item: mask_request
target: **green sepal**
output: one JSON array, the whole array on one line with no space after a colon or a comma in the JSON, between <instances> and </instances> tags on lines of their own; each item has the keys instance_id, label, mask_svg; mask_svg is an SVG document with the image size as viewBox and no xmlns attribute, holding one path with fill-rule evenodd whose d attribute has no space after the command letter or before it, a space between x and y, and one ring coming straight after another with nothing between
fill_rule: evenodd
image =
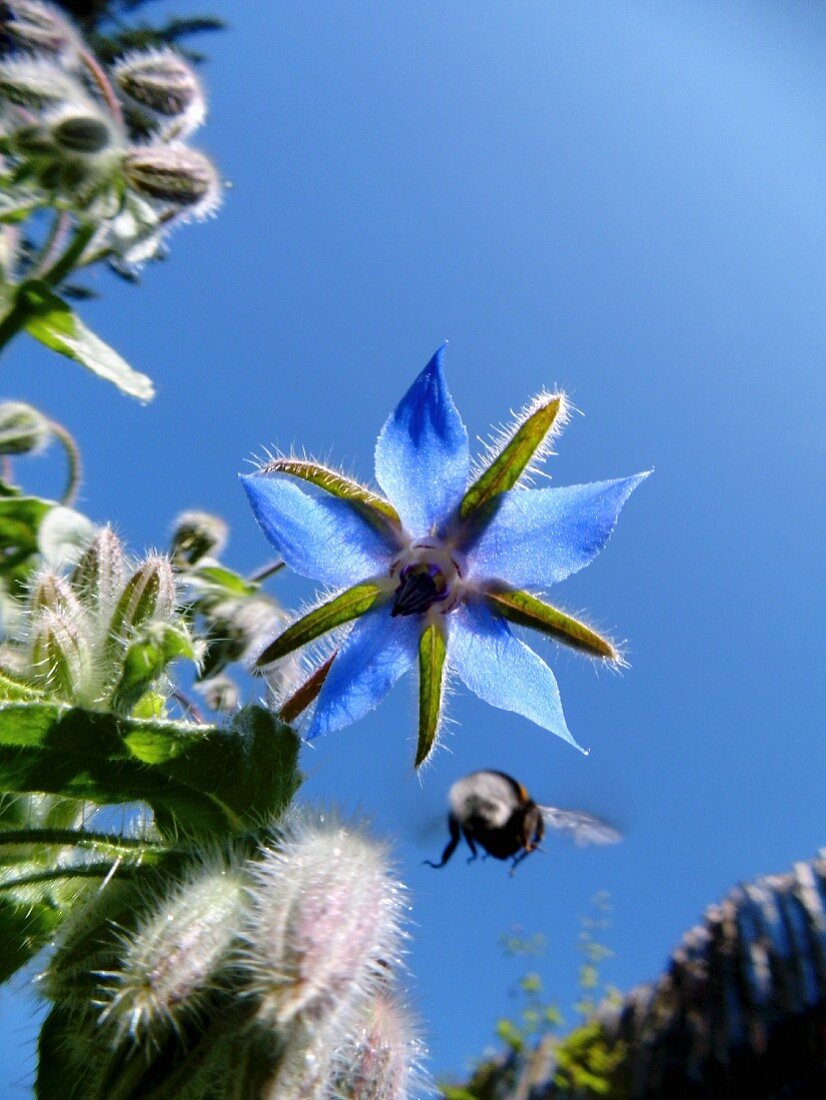
<instances>
[{"instance_id":1,"label":"green sepal","mask_svg":"<svg viewBox=\"0 0 826 1100\"><path fill-rule=\"evenodd\" d=\"M111 705L119 713L128 714L143 696L157 681L171 662L179 658L196 659L191 640L185 631L176 626L160 622L149 630L146 635L130 645L123 659L122 672L112 696Z\"/></svg>"},{"instance_id":2,"label":"green sepal","mask_svg":"<svg viewBox=\"0 0 826 1100\"><path fill-rule=\"evenodd\" d=\"M45 792L109 805L143 801L152 807L158 827L164 835L229 836L278 816L289 803L301 780L296 769L299 738L270 711L253 705L242 709L227 728L178 721L130 718L51 703L9 703L0 706L0 790L12 793Z\"/></svg>"},{"instance_id":3,"label":"green sepal","mask_svg":"<svg viewBox=\"0 0 826 1100\"><path fill-rule=\"evenodd\" d=\"M460 518L465 519L500 493L513 488L552 428L564 403L562 395L555 395L542 402L519 426L505 446L466 492L460 506Z\"/></svg>"},{"instance_id":4,"label":"green sepal","mask_svg":"<svg viewBox=\"0 0 826 1100\"><path fill-rule=\"evenodd\" d=\"M256 667L261 668L307 644L329 631L366 613L383 591L382 587L374 583L367 583L352 587L333 599L316 608L291 625L268 646L256 660Z\"/></svg>"},{"instance_id":5,"label":"green sepal","mask_svg":"<svg viewBox=\"0 0 826 1100\"><path fill-rule=\"evenodd\" d=\"M351 479L337 472L312 461L289 458L279 458L269 462L257 472L263 474L276 473L287 474L306 481L324 490L334 496L347 501L357 508L362 515L375 525L386 529L388 524L398 531L401 527L401 521L397 512L388 501Z\"/></svg>"},{"instance_id":6,"label":"green sepal","mask_svg":"<svg viewBox=\"0 0 826 1100\"><path fill-rule=\"evenodd\" d=\"M433 623L423 631L419 645L419 720L417 749L415 763L417 768L427 760L434 746L437 734L442 711L446 641L443 633L437 624Z\"/></svg>"},{"instance_id":7,"label":"green sepal","mask_svg":"<svg viewBox=\"0 0 826 1100\"><path fill-rule=\"evenodd\" d=\"M81 364L99 376L114 383L123 392L146 403L154 396L154 386L149 378L130 367L122 357L86 327L69 305L54 293L44 281L31 281L20 285L15 308L23 312L26 319L23 328L33 337L47 347Z\"/></svg>"},{"instance_id":8,"label":"green sepal","mask_svg":"<svg viewBox=\"0 0 826 1100\"><path fill-rule=\"evenodd\" d=\"M611 642L577 619L524 591L503 589L487 590L486 598L493 611L516 625L528 627L546 635L563 644L587 653L592 656L611 661L619 660L619 653Z\"/></svg>"}]
</instances>

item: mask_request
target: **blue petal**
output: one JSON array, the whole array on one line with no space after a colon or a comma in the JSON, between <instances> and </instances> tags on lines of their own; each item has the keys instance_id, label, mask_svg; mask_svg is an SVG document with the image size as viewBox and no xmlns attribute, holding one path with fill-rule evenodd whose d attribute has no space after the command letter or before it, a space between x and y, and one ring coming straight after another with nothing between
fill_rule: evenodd
<instances>
[{"instance_id":1,"label":"blue petal","mask_svg":"<svg viewBox=\"0 0 826 1100\"><path fill-rule=\"evenodd\" d=\"M376 530L346 501L324 494L312 495L284 476L253 474L241 478L259 525L290 569L301 575L335 587L347 587L380 573L388 573L392 550Z\"/></svg>"},{"instance_id":2,"label":"blue petal","mask_svg":"<svg viewBox=\"0 0 826 1100\"><path fill-rule=\"evenodd\" d=\"M480 604L466 604L451 614L448 650L450 666L471 691L490 705L522 715L584 752L568 730L562 708L557 682L550 668L535 652L513 635L507 624Z\"/></svg>"},{"instance_id":3,"label":"blue petal","mask_svg":"<svg viewBox=\"0 0 826 1100\"><path fill-rule=\"evenodd\" d=\"M469 470L469 455L467 430L447 389L442 366L444 347L439 349L418 377L384 425L376 444L375 465L377 481L397 510L408 533L414 537L424 537L440 526L458 505L467 486Z\"/></svg>"},{"instance_id":4,"label":"blue petal","mask_svg":"<svg viewBox=\"0 0 826 1100\"><path fill-rule=\"evenodd\" d=\"M397 681L411 666L417 658L421 621L419 616L391 617L389 605L370 611L355 623L334 661L320 694L312 721L306 735L309 740L320 734L340 729L358 720L378 705Z\"/></svg>"},{"instance_id":5,"label":"blue petal","mask_svg":"<svg viewBox=\"0 0 826 1100\"><path fill-rule=\"evenodd\" d=\"M536 490L518 489L503 493L493 519L467 551L471 574L476 579L503 581L517 588L544 587L562 580L590 563L610 538L623 505L637 486L651 471L626 478L567 487Z\"/></svg>"}]
</instances>

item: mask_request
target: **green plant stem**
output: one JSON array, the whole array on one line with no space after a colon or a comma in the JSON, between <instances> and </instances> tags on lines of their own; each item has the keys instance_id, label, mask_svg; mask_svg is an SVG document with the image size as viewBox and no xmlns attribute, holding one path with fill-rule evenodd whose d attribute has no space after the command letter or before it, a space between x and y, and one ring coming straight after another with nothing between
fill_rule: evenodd
<instances>
[{"instance_id":1,"label":"green plant stem","mask_svg":"<svg viewBox=\"0 0 826 1100\"><path fill-rule=\"evenodd\" d=\"M286 563L282 560L277 560L261 567L250 574L245 578L249 584L259 584L284 568Z\"/></svg>"},{"instance_id":2,"label":"green plant stem","mask_svg":"<svg viewBox=\"0 0 826 1100\"><path fill-rule=\"evenodd\" d=\"M113 866L112 862L101 862L80 867L67 868L45 871L22 876L13 880L0 881L0 892L40 883L53 882L66 879L105 878L112 873ZM128 875L132 872L129 865L123 864L119 873Z\"/></svg>"},{"instance_id":3,"label":"green plant stem","mask_svg":"<svg viewBox=\"0 0 826 1100\"><path fill-rule=\"evenodd\" d=\"M34 276L38 277L48 269L60 250L71 227L71 216L67 210L59 210L56 214L46 241L41 251L40 256L34 270Z\"/></svg>"},{"instance_id":4,"label":"green plant stem","mask_svg":"<svg viewBox=\"0 0 826 1100\"><path fill-rule=\"evenodd\" d=\"M68 829L44 828L42 829L20 829L0 832L0 849L4 846L16 846L29 844L46 845L88 845L101 848L108 847L118 852L127 851L149 847L157 849L163 847L159 842L119 835Z\"/></svg>"},{"instance_id":5,"label":"green plant stem","mask_svg":"<svg viewBox=\"0 0 826 1100\"><path fill-rule=\"evenodd\" d=\"M50 419L49 424L51 432L62 445L66 453L68 464L68 471L67 482L61 500L61 504L68 505L73 503L77 495L82 480L82 462L80 452L75 440L69 431L56 421Z\"/></svg>"},{"instance_id":6,"label":"green plant stem","mask_svg":"<svg viewBox=\"0 0 826 1100\"><path fill-rule=\"evenodd\" d=\"M81 255L95 231L91 224L82 224L76 230L67 248L51 267L42 273L41 281L51 288L57 287L76 267ZM0 322L0 351L27 325L31 315L31 306L25 294L21 293L28 285L24 282L19 285L12 308Z\"/></svg>"}]
</instances>

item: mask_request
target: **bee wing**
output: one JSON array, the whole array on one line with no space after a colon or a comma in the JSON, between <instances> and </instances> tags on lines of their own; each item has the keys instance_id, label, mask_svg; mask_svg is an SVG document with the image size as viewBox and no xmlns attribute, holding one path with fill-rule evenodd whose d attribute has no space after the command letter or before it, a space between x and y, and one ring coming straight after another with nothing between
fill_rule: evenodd
<instances>
[{"instance_id":1,"label":"bee wing","mask_svg":"<svg viewBox=\"0 0 826 1100\"><path fill-rule=\"evenodd\" d=\"M584 811L566 810L549 806L540 806L539 808L546 824L551 828L565 834L579 846L590 845L603 845L617 843L622 839L620 832L606 822Z\"/></svg>"}]
</instances>

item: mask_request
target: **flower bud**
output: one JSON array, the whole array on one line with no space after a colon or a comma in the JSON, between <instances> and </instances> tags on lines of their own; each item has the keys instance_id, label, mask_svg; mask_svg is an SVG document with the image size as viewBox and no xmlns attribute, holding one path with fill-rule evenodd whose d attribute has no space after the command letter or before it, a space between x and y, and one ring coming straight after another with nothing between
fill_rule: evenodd
<instances>
[{"instance_id":1,"label":"flower bud","mask_svg":"<svg viewBox=\"0 0 826 1100\"><path fill-rule=\"evenodd\" d=\"M7 52L20 49L59 56L66 60L73 60L81 51L82 43L78 33L55 5L38 0L4 0L0 5L0 48Z\"/></svg>"},{"instance_id":2,"label":"flower bud","mask_svg":"<svg viewBox=\"0 0 826 1100\"><path fill-rule=\"evenodd\" d=\"M68 565L77 563L92 541L95 534L95 527L87 517L71 508L58 505L50 509L41 522L38 532L38 548L45 563L55 569Z\"/></svg>"},{"instance_id":3,"label":"flower bud","mask_svg":"<svg viewBox=\"0 0 826 1100\"><path fill-rule=\"evenodd\" d=\"M215 167L205 155L180 144L166 145L159 144L131 148L123 158L122 167L127 183L137 192L152 199L184 208L194 216L203 217L215 211L220 203L220 181Z\"/></svg>"},{"instance_id":4,"label":"flower bud","mask_svg":"<svg viewBox=\"0 0 826 1100\"><path fill-rule=\"evenodd\" d=\"M28 607L30 615L35 616L42 610L47 609L67 613L78 621L83 619L83 609L69 582L61 575L49 569L44 569L35 576L31 588Z\"/></svg>"},{"instance_id":5,"label":"flower bud","mask_svg":"<svg viewBox=\"0 0 826 1100\"><path fill-rule=\"evenodd\" d=\"M171 1029L177 1029L182 1019L197 1012L204 1000L222 984L221 970L231 965L231 946L238 927L243 898L240 869L225 860L216 860L195 866L183 882L168 895L149 905L134 932L125 934L118 969L109 975L99 1022L112 1028L116 1041L159 1042Z\"/></svg>"},{"instance_id":6,"label":"flower bud","mask_svg":"<svg viewBox=\"0 0 826 1100\"><path fill-rule=\"evenodd\" d=\"M48 420L39 410L25 403L13 401L0 403L0 455L12 455L38 452L46 446L51 436L51 428Z\"/></svg>"},{"instance_id":7,"label":"flower bud","mask_svg":"<svg viewBox=\"0 0 826 1100\"><path fill-rule=\"evenodd\" d=\"M84 690L89 680L92 663L92 655L89 643L79 623L64 611L47 608L42 610L33 624L31 661L35 677L42 685L59 698L69 702L83 701Z\"/></svg>"},{"instance_id":8,"label":"flower bud","mask_svg":"<svg viewBox=\"0 0 826 1100\"><path fill-rule=\"evenodd\" d=\"M160 49L126 56L113 67L112 77L125 102L141 111L173 123L176 136L186 136L203 122L206 112L206 101L200 82L192 68L180 56L170 49Z\"/></svg>"},{"instance_id":9,"label":"flower bud","mask_svg":"<svg viewBox=\"0 0 826 1100\"><path fill-rule=\"evenodd\" d=\"M128 581L115 607L110 624L110 636L122 640L126 640L140 630L151 621L167 621L174 615L176 600L175 582L170 561L165 555L150 555L139 567Z\"/></svg>"},{"instance_id":10,"label":"flower bud","mask_svg":"<svg viewBox=\"0 0 826 1100\"><path fill-rule=\"evenodd\" d=\"M232 714L237 711L240 705L240 698L238 685L229 677L225 675L220 675L204 681L196 685L197 690L203 697L208 707L213 710L226 714Z\"/></svg>"},{"instance_id":11,"label":"flower bud","mask_svg":"<svg viewBox=\"0 0 826 1100\"><path fill-rule=\"evenodd\" d=\"M176 520L170 547L170 555L176 564L193 565L206 555L219 555L226 542L228 530L226 522L219 517L206 512L190 511L181 514Z\"/></svg>"},{"instance_id":12,"label":"flower bud","mask_svg":"<svg viewBox=\"0 0 826 1100\"><path fill-rule=\"evenodd\" d=\"M259 1021L281 1032L297 1025L315 1030L335 1025L340 1043L350 1032L350 1021L368 996L386 979L387 966L398 957L403 899L402 887L393 877L383 847L363 834L324 817L315 823L296 824L286 834L279 849L268 848L252 866L253 882L251 886L242 960L251 989L258 999Z\"/></svg>"},{"instance_id":13,"label":"flower bud","mask_svg":"<svg viewBox=\"0 0 826 1100\"><path fill-rule=\"evenodd\" d=\"M57 65L50 61L27 57L10 57L0 62L0 100L13 105L37 110L56 105L67 100L76 99L82 94L82 89Z\"/></svg>"},{"instance_id":14,"label":"flower bud","mask_svg":"<svg viewBox=\"0 0 826 1100\"><path fill-rule=\"evenodd\" d=\"M350 1046L343 1049L338 1056L340 1067L339 1082L343 1087L340 1094L366 1100L405 1100L421 1094L421 1089L413 1090L416 1081L422 1084L423 1073L421 1063L425 1052L407 1013L397 1001L381 991L366 1008L363 1020Z\"/></svg>"},{"instance_id":15,"label":"flower bud","mask_svg":"<svg viewBox=\"0 0 826 1100\"><path fill-rule=\"evenodd\" d=\"M51 132L54 140L58 147L69 152L84 155L93 155L101 152L113 142L113 131L102 118L93 114L84 114L76 113L63 118L53 126Z\"/></svg>"},{"instance_id":16,"label":"flower bud","mask_svg":"<svg viewBox=\"0 0 826 1100\"><path fill-rule=\"evenodd\" d=\"M88 610L107 623L125 582L125 559L122 542L109 525L97 532L92 543L80 559L70 578L70 583L80 601Z\"/></svg>"}]
</instances>

